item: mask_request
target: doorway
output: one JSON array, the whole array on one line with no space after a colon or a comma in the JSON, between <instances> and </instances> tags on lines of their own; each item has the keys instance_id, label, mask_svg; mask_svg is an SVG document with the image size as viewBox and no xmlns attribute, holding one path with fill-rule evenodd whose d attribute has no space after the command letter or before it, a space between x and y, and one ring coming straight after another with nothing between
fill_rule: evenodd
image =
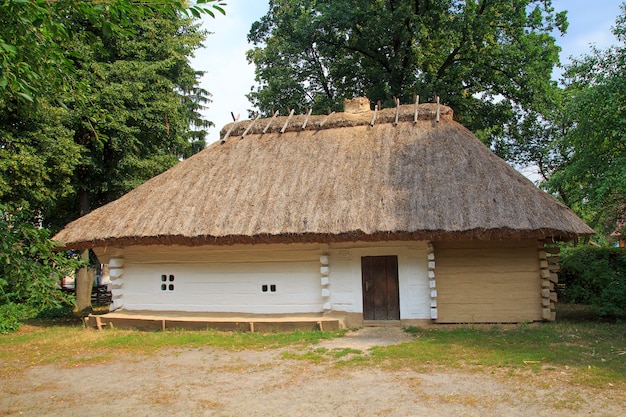
<instances>
[{"instance_id":1,"label":"doorway","mask_svg":"<svg viewBox=\"0 0 626 417\"><path fill-rule=\"evenodd\" d=\"M396 255L391 256L366 256L361 258L362 274L363 316L364 320L400 320L398 272L398 259Z\"/></svg>"}]
</instances>

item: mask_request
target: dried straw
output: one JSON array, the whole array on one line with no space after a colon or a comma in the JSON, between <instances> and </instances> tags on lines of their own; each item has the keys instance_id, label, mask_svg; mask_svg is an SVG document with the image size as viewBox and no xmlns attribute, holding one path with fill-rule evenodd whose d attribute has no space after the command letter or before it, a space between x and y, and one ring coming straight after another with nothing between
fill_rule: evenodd
<instances>
[{"instance_id":1,"label":"dried straw","mask_svg":"<svg viewBox=\"0 0 626 417\"><path fill-rule=\"evenodd\" d=\"M413 122L415 108L412 104L399 107L398 126L394 126L396 109L380 109L375 126L369 126L373 112L335 114L319 129L326 116L310 116L306 128L302 131L305 115L293 116L285 128L286 117L277 117L266 134L261 133L268 121L260 120L250 128L250 120L225 126L223 132L232 130L227 143L217 142L122 197L69 224L54 238L73 248L143 244L174 244L195 245L208 244L406 240L545 238L564 240L590 235L594 232L569 209L541 190L495 155L465 128L452 120L452 112L448 107L440 106L440 123L435 122L436 106L432 104L419 105L419 122ZM249 128L244 139L240 135Z\"/></svg>"}]
</instances>

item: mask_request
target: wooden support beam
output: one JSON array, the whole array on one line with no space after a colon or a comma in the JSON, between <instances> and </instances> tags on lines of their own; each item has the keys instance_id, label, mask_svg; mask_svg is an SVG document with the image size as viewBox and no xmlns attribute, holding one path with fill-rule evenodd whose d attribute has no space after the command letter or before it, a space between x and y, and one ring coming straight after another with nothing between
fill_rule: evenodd
<instances>
[{"instance_id":1,"label":"wooden support beam","mask_svg":"<svg viewBox=\"0 0 626 417\"><path fill-rule=\"evenodd\" d=\"M376 120L377 114L379 108L378 104L376 105L375 106L374 111L370 124L370 126L374 126Z\"/></svg>"},{"instance_id":2,"label":"wooden support beam","mask_svg":"<svg viewBox=\"0 0 626 417\"><path fill-rule=\"evenodd\" d=\"M335 114L334 110L333 112L332 112L326 116L326 118L321 122L319 126L320 128L324 126L330 118L331 116Z\"/></svg>"},{"instance_id":3,"label":"wooden support beam","mask_svg":"<svg viewBox=\"0 0 626 417\"><path fill-rule=\"evenodd\" d=\"M221 142L222 144L226 142L226 141L230 135L236 124L240 116L239 113L236 118L225 135L222 139Z\"/></svg>"},{"instance_id":4,"label":"wooden support beam","mask_svg":"<svg viewBox=\"0 0 626 417\"><path fill-rule=\"evenodd\" d=\"M282 134L285 132L289 122L293 115L294 115L295 109L292 109L289 114L280 132Z\"/></svg>"},{"instance_id":5,"label":"wooden support beam","mask_svg":"<svg viewBox=\"0 0 626 417\"><path fill-rule=\"evenodd\" d=\"M396 106L395 117L394 121L394 125L395 127L398 123L399 117L399 113L400 99L396 98L395 100Z\"/></svg>"},{"instance_id":6,"label":"wooden support beam","mask_svg":"<svg viewBox=\"0 0 626 417\"><path fill-rule=\"evenodd\" d=\"M545 251L548 253L553 254L559 254L560 252L560 248L558 247L545 247Z\"/></svg>"},{"instance_id":7,"label":"wooden support beam","mask_svg":"<svg viewBox=\"0 0 626 417\"><path fill-rule=\"evenodd\" d=\"M262 133L265 134L271 125L274 120L277 116L279 112L278 110L276 111L275 111L272 117L264 129Z\"/></svg>"},{"instance_id":8,"label":"wooden support beam","mask_svg":"<svg viewBox=\"0 0 626 417\"><path fill-rule=\"evenodd\" d=\"M252 127L261 116L261 115L259 112L254 120L250 123L241 136L242 140L243 139Z\"/></svg>"},{"instance_id":9,"label":"wooden support beam","mask_svg":"<svg viewBox=\"0 0 626 417\"><path fill-rule=\"evenodd\" d=\"M418 121L419 102L419 95L415 95L414 98L414 115L413 122L415 125Z\"/></svg>"},{"instance_id":10,"label":"wooden support beam","mask_svg":"<svg viewBox=\"0 0 626 417\"><path fill-rule=\"evenodd\" d=\"M308 111L303 124L302 126L302 130L306 130L305 129L308 123L308 121L312 112L312 108L311 107Z\"/></svg>"}]
</instances>

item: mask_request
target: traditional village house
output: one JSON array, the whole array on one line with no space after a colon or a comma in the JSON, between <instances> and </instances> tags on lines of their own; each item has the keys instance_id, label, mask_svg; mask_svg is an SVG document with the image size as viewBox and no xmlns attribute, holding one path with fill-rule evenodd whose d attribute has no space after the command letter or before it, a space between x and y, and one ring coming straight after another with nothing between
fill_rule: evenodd
<instances>
[{"instance_id":1,"label":"traditional village house","mask_svg":"<svg viewBox=\"0 0 626 417\"><path fill-rule=\"evenodd\" d=\"M537 187L495 155L469 131L453 120L453 110L437 103L399 105L395 108L371 110L369 100L362 98L347 102L346 112L320 116L294 115L236 122L223 128L221 140L116 200L71 223L54 238L73 249L89 248L110 267L113 291L112 313L97 320L114 320L150 319L163 327L182 326L191 317L210 328L228 324L245 330L285 320L313 321L317 326L352 326L388 322L405 324L511 322L554 320L558 259L552 243L594 234L592 230L568 208Z\"/></svg>"}]
</instances>

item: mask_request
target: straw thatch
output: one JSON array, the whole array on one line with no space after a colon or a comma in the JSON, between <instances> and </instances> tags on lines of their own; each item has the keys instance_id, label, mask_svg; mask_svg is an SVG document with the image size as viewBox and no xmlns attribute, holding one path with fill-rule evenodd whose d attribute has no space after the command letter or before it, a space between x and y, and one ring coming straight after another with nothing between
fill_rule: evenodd
<instances>
[{"instance_id":1,"label":"straw thatch","mask_svg":"<svg viewBox=\"0 0 626 417\"><path fill-rule=\"evenodd\" d=\"M182 244L187 245L280 242L322 242L368 240L551 238L567 240L594 232L566 207L542 191L496 156L466 129L452 120L452 110L428 103L419 106L419 120L414 124L414 105L378 111L372 127L374 110L355 114L340 113L329 116L310 116L304 129L305 116L282 116L227 125L222 131L223 143L219 141L120 198L67 225L55 238L73 248L146 244Z\"/></svg>"}]
</instances>

